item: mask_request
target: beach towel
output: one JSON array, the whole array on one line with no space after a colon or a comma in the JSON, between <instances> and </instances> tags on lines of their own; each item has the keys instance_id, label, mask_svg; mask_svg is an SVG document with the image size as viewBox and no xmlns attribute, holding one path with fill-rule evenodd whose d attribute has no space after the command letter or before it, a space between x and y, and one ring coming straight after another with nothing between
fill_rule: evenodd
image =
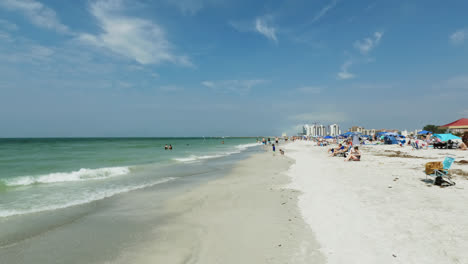
<instances>
[{"instance_id":1,"label":"beach towel","mask_svg":"<svg viewBox=\"0 0 468 264\"><path fill-rule=\"evenodd\" d=\"M429 162L425 164L425 171L427 175L430 175L434 173L434 170L442 170L443 168L443 163L441 162Z\"/></svg>"}]
</instances>

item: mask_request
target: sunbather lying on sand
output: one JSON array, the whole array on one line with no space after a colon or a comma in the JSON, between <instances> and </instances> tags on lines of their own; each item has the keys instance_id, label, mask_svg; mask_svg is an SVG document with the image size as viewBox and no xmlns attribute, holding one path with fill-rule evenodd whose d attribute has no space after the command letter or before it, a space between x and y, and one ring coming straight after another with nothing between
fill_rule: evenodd
<instances>
[{"instance_id":1,"label":"sunbather lying on sand","mask_svg":"<svg viewBox=\"0 0 468 264\"><path fill-rule=\"evenodd\" d=\"M344 161L349 161L351 159L355 161L360 161L361 156L361 152L359 151L358 146L356 146L352 149L351 149L350 153Z\"/></svg>"}]
</instances>

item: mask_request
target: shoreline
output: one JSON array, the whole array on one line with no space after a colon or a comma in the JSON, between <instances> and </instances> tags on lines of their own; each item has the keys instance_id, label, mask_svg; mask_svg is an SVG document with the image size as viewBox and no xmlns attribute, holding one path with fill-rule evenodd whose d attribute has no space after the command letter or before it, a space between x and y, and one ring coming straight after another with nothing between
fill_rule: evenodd
<instances>
[{"instance_id":1,"label":"shoreline","mask_svg":"<svg viewBox=\"0 0 468 264\"><path fill-rule=\"evenodd\" d=\"M211 168L208 173L197 177L187 177L180 180L121 194L85 205L36 214L26 215L17 219L21 225L35 224L24 229L17 229L12 221L3 222L4 231L0 251L0 263L155 263L303 263L325 263L312 232L302 219L297 204L298 191L286 188L291 180L286 173L294 161L286 157L260 149L244 154L232 163L232 159L220 159L214 163L203 165Z\"/></svg>"},{"instance_id":2,"label":"shoreline","mask_svg":"<svg viewBox=\"0 0 468 264\"><path fill-rule=\"evenodd\" d=\"M264 152L250 157L237 163L228 175L203 184L167 202L164 211L171 216L165 223L152 230L155 240L146 242L144 248L125 252L113 263L234 263L324 263L324 259L319 251L313 233L303 221L297 206L298 191L287 188L290 181L287 171L293 163L292 160L278 154L273 156L272 152Z\"/></svg>"}]
</instances>

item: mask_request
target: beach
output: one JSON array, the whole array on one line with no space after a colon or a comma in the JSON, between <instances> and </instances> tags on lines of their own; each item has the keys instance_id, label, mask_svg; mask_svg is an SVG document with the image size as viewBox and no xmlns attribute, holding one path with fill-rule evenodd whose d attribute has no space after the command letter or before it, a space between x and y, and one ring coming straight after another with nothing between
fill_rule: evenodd
<instances>
[{"instance_id":1,"label":"beach","mask_svg":"<svg viewBox=\"0 0 468 264\"><path fill-rule=\"evenodd\" d=\"M286 155L296 160L289 173L293 182L289 187L301 191L298 204L306 222L310 225L321 247L321 251L327 259L326 263L468 263L468 213L466 209L468 165L453 164L455 186L443 188L433 185L431 180L425 181L424 164L430 161L442 161L446 155L453 155L459 161L468 159L467 152L455 150L412 150L410 146L400 147L396 145L362 146L363 159L358 162L344 162L342 158L328 157L326 147L318 147L315 143L299 141L286 146Z\"/></svg>"},{"instance_id":2,"label":"beach","mask_svg":"<svg viewBox=\"0 0 468 264\"><path fill-rule=\"evenodd\" d=\"M466 210L468 164L458 163L453 164L455 186L443 188L433 185L423 172L425 162L441 160L448 154L460 161L467 158L466 152L451 150L416 150L395 145L361 146L362 160L358 162L344 162L343 158L327 156L327 147L320 147L308 140L281 144L278 148L285 149L285 155L272 152L270 147L256 146L242 153L179 166L178 175L185 169L188 176L115 195L88 203L47 211L0 218L0 263L256 263L468 263L468 214Z\"/></svg>"},{"instance_id":3,"label":"beach","mask_svg":"<svg viewBox=\"0 0 468 264\"><path fill-rule=\"evenodd\" d=\"M175 179L82 204L61 208L0 218L0 263L287 263L324 263L324 258L310 228L303 220L297 206L299 191L287 188L291 181L287 173L294 161L270 150L257 146L236 154L218 158L207 159L202 162L181 164L177 165L177 173L155 167L155 174ZM178 178L174 175L185 175Z\"/></svg>"}]
</instances>

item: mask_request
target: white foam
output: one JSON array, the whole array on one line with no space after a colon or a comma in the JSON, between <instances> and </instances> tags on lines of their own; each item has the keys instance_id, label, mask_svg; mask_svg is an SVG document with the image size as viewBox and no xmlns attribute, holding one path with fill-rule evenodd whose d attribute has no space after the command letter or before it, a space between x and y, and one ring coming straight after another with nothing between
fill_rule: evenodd
<instances>
[{"instance_id":1,"label":"white foam","mask_svg":"<svg viewBox=\"0 0 468 264\"><path fill-rule=\"evenodd\" d=\"M188 156L190 157L178 158L173 159L180 162L190 163L208 159L218 158L228 156L234 154L240 153L245 150L251 147L257 146L261 145L258 143L252 143L248 144L243 144L235 146L234 147L235 151L226 152L210 155L206 155L200 156L192 155Z\"/></svg>"},{"instance_id":2,"label":"white foam","mask_svg":"<svg viewBox=\"0 0 468 264\"><path fill-rule=\"evenodd\" d=\"M5 210L0 210L0 217L6 217L25 214L61 209L73 206L80 205L88 203L110 197L118 194L132 191L144 188L171 181L176 179L172 177L168 177L151 183L137 185L128 187L109 189L93 192L89 192L85 194L86 199L71 201L63 204L51 205L47 205L39 206L35 208L20 210L11 209Z\"/></svg>"},{"instance_id":3,"label":"white foam","mask_svg":"<svg viewBox=\"0 0 468 264\"><path fill-rule=\"evenodd\" d=\"M128 174L131 170L127 167L108 167L110 168L89 169L83 168L77 171L67 172L52 173L43 175L33 176L26 176L18 177L10 179L5 179L4 182L6 186L25 186L35 184L55 183L62 182L67 182L103 179Z\"/></svg>"}]
</instances>

